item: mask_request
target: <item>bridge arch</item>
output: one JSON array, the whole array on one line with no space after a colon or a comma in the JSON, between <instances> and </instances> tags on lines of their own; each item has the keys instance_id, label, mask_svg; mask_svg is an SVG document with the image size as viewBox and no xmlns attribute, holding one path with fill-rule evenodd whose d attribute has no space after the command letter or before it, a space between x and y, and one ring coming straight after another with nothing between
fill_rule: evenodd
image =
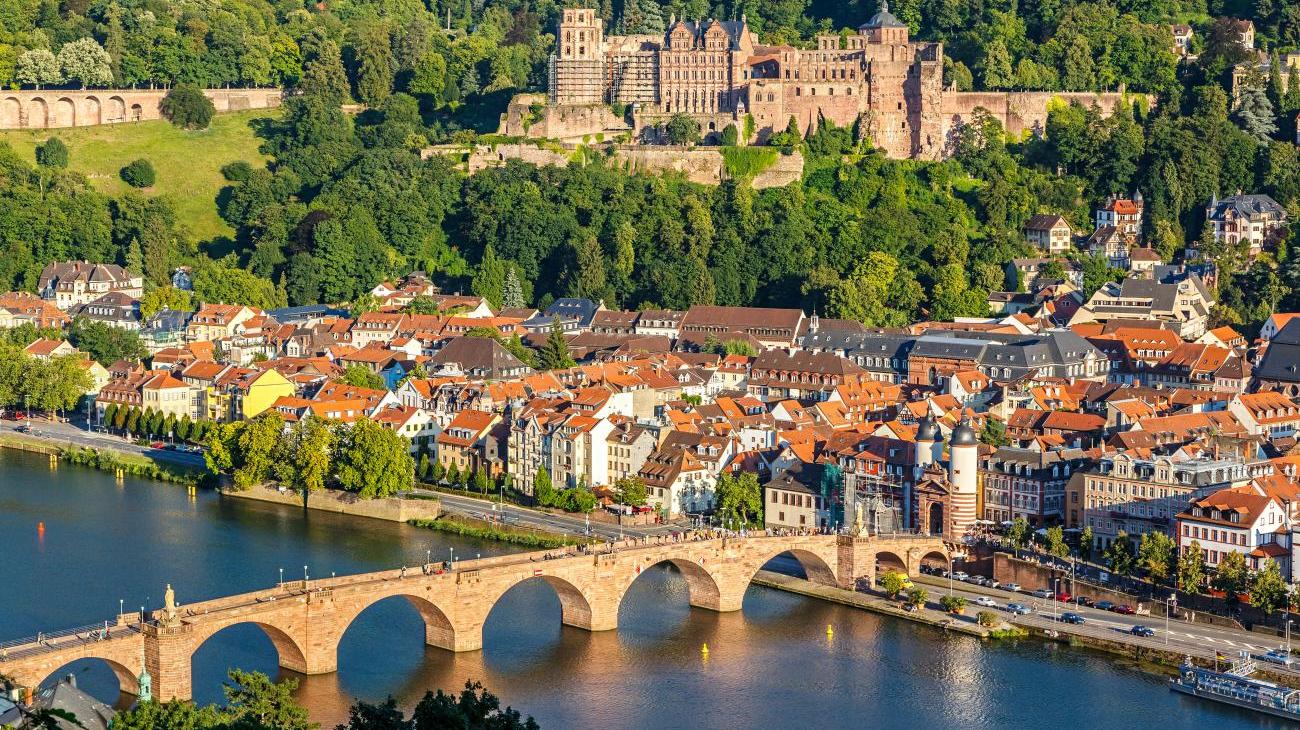
<instances>
[{"instance_id":1,"label":"bridge arch","mask_svg":"<svg viewBox=\"0 0 1300 730\"><path fill-rule=\"evenodd\" d=\"M305 648L291 633L289 629L281 627L269 622L250 619L224 622L210 626L199 624L201 630L193 636L190 652L190 661L215 636L233 627L252 624L260 629L268 638L276 650L279 667L304 674L309 673Z\"/></svg>"},{"instance_id":2,"label":"bridge arch","mask_svg":"<svg viewBox=\"0 0 1300 730\"><path fill-rule=\"evenodd\" d=\"M505 586L501 592L492 597L484 616L484 622L505 596L521 586L532 582L539 581L550 586L559 600L561 608L561 624L591 630L603 630L613 627L604 616L599 616L588 593L576 584L563 576L551 574L529 576Z\"/></svg>"},{"instance_id":3,"label":"bridge arch","mask_svg":"<svg viewBox=\"0 0 1300 730\"><path fill-rule=\"evenodd\" d=\"M388 600L399 597L406 600L419 614L425 626L425 644L452 651L459 650L457 643L457 629L444 609L428 598L411 593L398 592L375 596L357 605L344 620L339 621L338 641L342 638L362 614L375 605ZM333 660L337 662L338 647L336 642L333 653ZM320 673L321 667L313 667L312 673Z\"/></svg>"},{"instance_id":4,"label":"bridge arch","mask_svg":"<svg viewBox=\"0 0 1300 730\"><path fill-rule=\"evenodd\" d=\"M931 549L923 554L920 559L922 565L933 567L941 567L947 569L951 569L951 562L946 552L941 550Z\"/></svg>"},{"instance_id":5,"label":"bridge arch","mask_svg":"<svg viewBox=\"0 0 1300 730\"><path fill-rule=\"evenodd\" d=\"M632 584L647 570L665 564L670 564L682 574L687 586L689 604L694 607L706 608L717 611L726 610L734 610L740 606L723 606L726 602L723 589L718 577L703 564L689 558L674 558L654 559L647 556L618 595L618 603L620 607Z\"/></svg>"},{"instance_id":6,"label":"bridge arch","mask_svg":"<svg viewBox=\"0 0 1300 730\"><path fill-rule=\"evenodd\" d=\"M909 565L907 560L906 553L901 554L891 550L880 550L875 553L874 558L876 573L878 575L888 571L904 572L908 572Z\"/></svg>"},{"instance_id":7,"label":"bridge arch","mask_svg":"<svg viewBox=\"0 0 1300 730\"><path fill-rule=\"evenodd\" d=\"M31 686L42 688L50 686L69 674L79 674L73 667L80 666L94 666L99 665L106 666L116 679L118 692L135 695L138 689L137 670L133 670L124 664L110 657L90 654L66 662L52 671L46 672L44 677L34 677ZM116 697L110 698L98 698L112 704Z\"/></svg>"},{"instance_id":8,"label":"bridge arch","mask_svg":"<svg viewBox=\"0 0 1300 730\"><path fill-rule=\"evenodd\" d=\"M762 569L776 559L788 555L798 562L804 571L806 579L814 583L830 586L837 586L836 570L825 557L812 550L801 548L791 548L774 552L758 564L750 574L750 581L757 571Z\"/></svg>"}]
</instances>

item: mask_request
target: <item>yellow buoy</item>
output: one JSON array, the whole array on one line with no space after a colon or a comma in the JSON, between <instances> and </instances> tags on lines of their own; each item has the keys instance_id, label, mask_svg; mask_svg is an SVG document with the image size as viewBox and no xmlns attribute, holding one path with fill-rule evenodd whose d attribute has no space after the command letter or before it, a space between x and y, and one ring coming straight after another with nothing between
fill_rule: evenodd
<instances>
[{"instance_id":1,"label":"yellow buoy","mask_svg":"<svg viewBox=\"0 0 1300 730\"><path fill-rule=\"evenodd\" d=\"M834 632L833 629L832 625L828 624L826 628L826 633L828 637L832 637Z\"/></svg>"},{"instance_id":2,"label":"yellow buoy","mask_svg":"<svg viewBox=\"0 0 1300 730\"><path fill-rule=\"evenodd\" d=\"M707 643L702 644L701 654L707 656L709 653L709 649Z\"/></svg>"}]
</instances>

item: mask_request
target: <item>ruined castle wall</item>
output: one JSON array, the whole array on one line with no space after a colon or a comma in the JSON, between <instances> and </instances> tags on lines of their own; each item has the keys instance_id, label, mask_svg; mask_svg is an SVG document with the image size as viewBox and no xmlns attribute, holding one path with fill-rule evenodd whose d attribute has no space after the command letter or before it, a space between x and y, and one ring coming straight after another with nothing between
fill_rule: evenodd
<instances>
[{"instance_id":1,"label":"ruined castle wall","mask_svg":"<svg viewBox=\"0 0 1300 730\"><path fill-rule=\"evenodd\" d=\"M548 105L546 95L534 94L521 94L512 99L499 127L499 133L507 136L582 142L584 137L594 138L598 133L610 138L632 130L626 121L614 114L611 106L603 104L572 106ZM536 105L540 113L533 113Z\"/></svg>"},{"instance_id":2,"label":"ruined castle wall","mask_svg":"<svg viewBox=\"0 0 1300 730\"><path fill-rule=\"evenodd\" d=\"M689 181L701 184L718 184L725 177L725 164L721 153L715 149L691 149L622 145L613 147L612 163L630 170L659 174L670 172L684 175ZM565 166L572 160L572 151L539 148L530 144L504 144L493 147L479 146L468 155L467 168L471 174L493 167L501 166L511 159L538 165ZM775 163L751 181L753 188L781 187L801 179L803 171L803 157L798 154L778 155ZM442 149L425 150L425 156L442 152Z\"/></svg>"},{"instance_id":3,"label":"ruined castle wall","mask_svg":"<svg viewBox=\"0 0 1300 730\"><path fill-rule=\"evenodd\" d=\"M1002 123L1007 132L1014 136L1022 136L1027 133L1041 135L1045 131L1049 105L1055 100L1066 103L1079 103L1086 106L1097 105L1103 115L1110 116L1121 103L1144 98L1140 95L1128 95L1120 93L1060 92L948 92L943 95L943 133L949 149L962 125L970 121L977 108L983 108Z\"/></svg>"}]
</instances>

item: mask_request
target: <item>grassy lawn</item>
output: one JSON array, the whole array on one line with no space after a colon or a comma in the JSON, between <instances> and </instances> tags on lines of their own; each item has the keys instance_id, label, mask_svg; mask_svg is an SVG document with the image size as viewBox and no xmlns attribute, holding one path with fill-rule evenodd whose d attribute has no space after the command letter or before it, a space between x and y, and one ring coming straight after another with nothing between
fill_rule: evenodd
<instances>
[{"instance_id":1,"label":"grassy lawn","mask_svg":"<svg viewBox=\"0 0 1300 730\"><path fill-rule=\"evenodd\" d=\"M242 159L257 167L267 158L258 151L260 141L249 122L277 113L273 109L216 114L209 129L201 131L183 131L162 120L53 130L13 130L0 132L0 141L10 142L25 159L34 163L34 146L51 136L59 136L70 149L70 168L85 174L98 189L109 195L117 196L131 189L118 175L122 167L138 158L148 159L157 170L157 183L144 193L169 197L180 219L200 241L234 233L217 215L215 200L221 188L227 184L220 172L222 165Z\"/></svg>"}]
</instances>

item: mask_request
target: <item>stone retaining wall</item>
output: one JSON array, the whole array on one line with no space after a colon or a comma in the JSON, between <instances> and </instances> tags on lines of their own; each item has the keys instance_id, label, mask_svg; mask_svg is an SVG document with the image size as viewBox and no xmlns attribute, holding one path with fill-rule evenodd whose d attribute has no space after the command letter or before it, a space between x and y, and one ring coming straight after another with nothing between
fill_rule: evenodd
<instances>
[{"instance_id":1,"label":"stone retaining wall","mask_svg":"<svg viewBox=\"0 0 1300 730\"><path fill-rule=\"evenodd\" d=\"M38 129L75 127L161 119L160 105L169 90L163 89L104 89L70 90L40 90L0 91L0 129ZM277 88L204 89L218 112L272 108L280 106L284 92Z\"/></svg>"},{"instance_id":2,"label":"stone retaining wall","mask_svg":"<svg viewBox=\"0 0 1300 730\"><path fill-rule=\"evenodd\" d=\"M311 494L307 504L308 509L345 514L397 522L406 522L413 519L436 519L440 513L440 502L435 500L394 498L363 500L351 493L331 490ZM249 499L298 507L302 507L302 498L298 493L291 491L280 491L270 486L259 486L245 491L221 490L223 497Z\"/></svg>"}]
</instances>

